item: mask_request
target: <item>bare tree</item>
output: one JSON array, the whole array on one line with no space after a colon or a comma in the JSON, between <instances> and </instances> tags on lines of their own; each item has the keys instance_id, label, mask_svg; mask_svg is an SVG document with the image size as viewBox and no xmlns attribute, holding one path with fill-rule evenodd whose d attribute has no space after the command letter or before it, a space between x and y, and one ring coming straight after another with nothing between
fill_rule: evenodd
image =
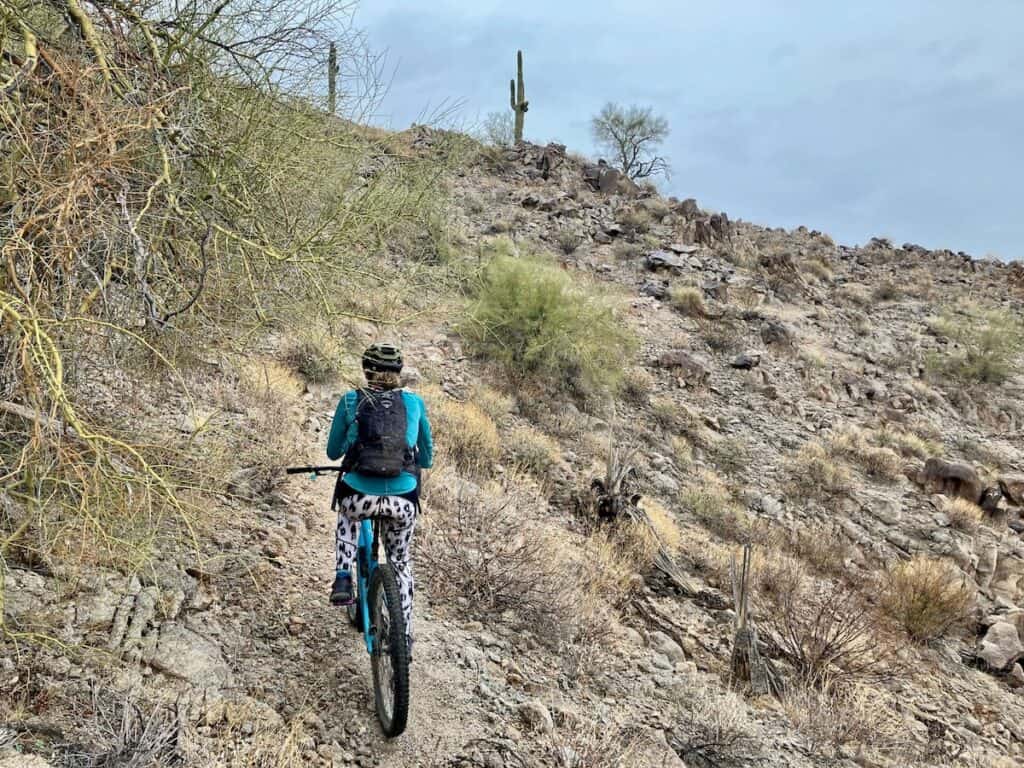
<instances>
[{"instance_id":1,"label":"bare tree","mask_svg":"<svg viewBox=\"0 0 1024 768\"><path fill-rule=\"evenodd\" d=\"M511 113L503 111L490 112L484 119L479 134L482 141L489 145L497 147L511 147L514 139L514 132L513 117Z\"/></svg>"},{"instance_id":2,"label":"bare tree","mask_svg":"<svg viewBox=\"0 0 1024 768\"><path fill-rule=\"evenodd\" d=\"M665 158L654 153L669 133L668 121L663 117L654 115L650 107L631 106L626 108L609 101L592 120L591 127L593 136L598 145L613 155L620 170L632 179L646 178L657 174L668 175L668 165Z\"/></svg>"}]
</instances>

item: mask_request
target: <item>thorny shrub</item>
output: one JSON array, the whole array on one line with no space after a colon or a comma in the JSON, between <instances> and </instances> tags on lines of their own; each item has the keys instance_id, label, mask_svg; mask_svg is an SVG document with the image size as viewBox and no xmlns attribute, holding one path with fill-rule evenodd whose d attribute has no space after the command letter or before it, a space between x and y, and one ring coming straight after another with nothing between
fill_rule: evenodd
<instances>
[{"instance_id":1,"label":"thorny shrub","mask_svg":"<svg viewBox=\"0 0 1024 768\"><path fill-rule=\"evenodd\" d=\"M769 552L756 563L755 577L762 625L767 629L782 655L793 667L798 678L808 685L821 687L826 681L880 678L892 675L896 641L888 637L873 608L867 604L858 590L839 582L815 580L807 574L802 563L776 552Z\"/></svg>"},{"instance_id":2,"label":"thorny shrub","mask_svg":"<svg viewBox=\"0 0 1024 768\"><path fill-rule=\"evenodd\" d=\"M687 765L722 766L749 764L757 752L757 732L755 724L750 720L745 703L736 693L721 690L697 674L683 678L676 701L678 705L673 724L668 736L668 744Z\"/></svg>"}]
</instances>

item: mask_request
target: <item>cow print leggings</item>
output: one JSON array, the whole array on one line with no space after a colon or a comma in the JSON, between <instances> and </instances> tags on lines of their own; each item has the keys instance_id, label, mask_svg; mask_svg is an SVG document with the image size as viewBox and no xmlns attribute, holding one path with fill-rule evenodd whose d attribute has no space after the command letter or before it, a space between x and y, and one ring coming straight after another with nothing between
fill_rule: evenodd
<instances>
[{"instance_id":1,"label":"cow print leggings","mask_svg":"<svg viewBox=\"0 0 1024 768\"><path fill-rule=\"evenodd\" d=\"M414 583L410 559L410 551L418 506L411 500L398 496L378 496L353 493L340 499L336 531L336 569L351 572L355 561L359 522L370 517L383 517L381 526L387 558L396 575L408 634L412 637L412 607Z\"/></svg>"}]
</instances>

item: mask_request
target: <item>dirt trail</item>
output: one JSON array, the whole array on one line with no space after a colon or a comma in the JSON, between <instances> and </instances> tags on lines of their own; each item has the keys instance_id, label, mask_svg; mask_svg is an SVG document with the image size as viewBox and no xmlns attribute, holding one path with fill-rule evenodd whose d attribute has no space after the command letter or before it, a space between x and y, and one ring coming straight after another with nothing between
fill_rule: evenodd
<instances>
[{"instance_id":1,"label":"dirt trail","mask_svg":"<svg viewBox=\"0 0 1024 768\"><path fill-rule=\"evenodd\" d=\"M456 652L447 623L433 620L429 605L430 585L420 578L414 616L416 643L411 682L412 702L408 729L403 736L389 741L381 734L374 710L371 666L360 634L350 627L343 611L328 604L327 596L333 571L334 514L328 505L333 479L324 477L313 483L303 477L291 480L285 489L294 501L286 513L304 518L308 532L294 537L287 551L276 560L280 566L266 581L261 600L265 608L252 613L252 643L245 651L244 663L236 664L247 687L260 691L260 698L281 712L314 712L321 756L330 751L335 764L390 767L439 765L485 731L482 713L473 698L474 680L456 661ZM306 456L323 458L323 437L314 433Z\"/></svg>"}]
</instances>

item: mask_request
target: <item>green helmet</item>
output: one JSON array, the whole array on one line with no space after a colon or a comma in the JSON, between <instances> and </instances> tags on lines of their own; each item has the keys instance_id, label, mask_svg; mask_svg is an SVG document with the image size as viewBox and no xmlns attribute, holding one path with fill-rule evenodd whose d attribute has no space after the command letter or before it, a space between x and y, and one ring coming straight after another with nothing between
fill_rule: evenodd
<instances>
[{"instance_id":1,"label":"green helmet","mask_svg":"<svg viewBox=\"0 0 1024 768\"><path fill-rule=\"evenodd\" d=\"M402 371L403 360L400 348L394 344L386 343L375 343L368 347L362 355L362 369L367 370L383 372L389 371L398 372Z\"/></svg>"}]
</instances>

